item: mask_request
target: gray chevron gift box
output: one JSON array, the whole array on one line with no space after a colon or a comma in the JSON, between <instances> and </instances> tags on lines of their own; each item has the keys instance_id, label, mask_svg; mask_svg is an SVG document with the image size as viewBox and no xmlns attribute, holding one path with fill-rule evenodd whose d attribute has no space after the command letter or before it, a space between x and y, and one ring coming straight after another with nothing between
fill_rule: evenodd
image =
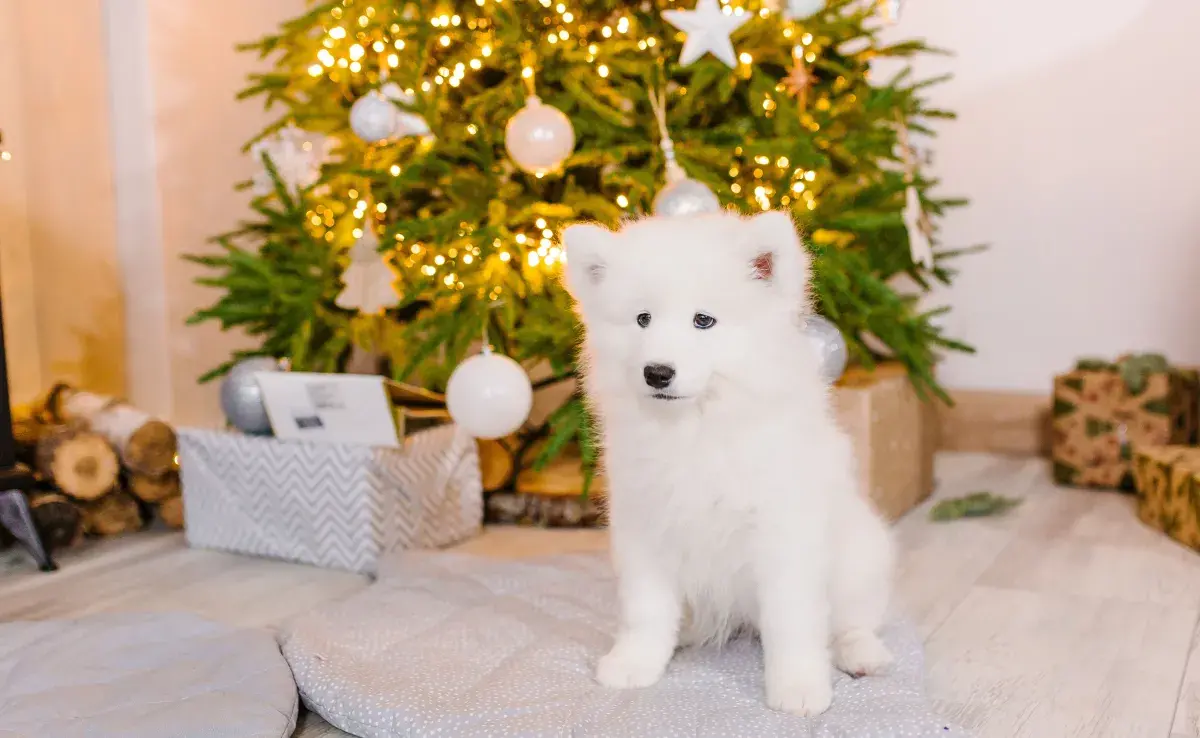
<instances>
[{"instance_id":1,"label":"gray chevron gift box","mask_svg":"<svg viewBox=\"0 0 1200 738\"><path fill-rule=\"evenodd\" d=\"M181 429L178 434L187 541L192 546L287 560L372 574L381 556L397 549L435 548L455 543L477 534L482 524L482 486L476 441L451 424L407 435L401 449L294 441L211 430Z\"/></svg>"}]
</instances>

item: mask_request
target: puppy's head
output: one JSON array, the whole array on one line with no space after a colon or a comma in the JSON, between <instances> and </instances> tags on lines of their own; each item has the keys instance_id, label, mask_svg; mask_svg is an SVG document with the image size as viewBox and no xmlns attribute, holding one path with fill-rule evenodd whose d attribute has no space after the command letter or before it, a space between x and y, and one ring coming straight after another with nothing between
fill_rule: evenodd
<instances>
[{"instance_id":1,"label":"puppy's head","mask_svg":"<svg viewBox=\"0 0 1200 738\"><path fill-rule=\"evenodd\" d=\"M790 217L777 211L746 218L730 213L674 218L651 218L631 223L616 233L595 225L574 225L563 233L567 259L565 278L587 332L589 373L608 390L627 392L654 403L690 403L715 395L726 382L753 386L763 356L772 341L793 339L780 331L795 331L795 316L806 307L810 262Z\"/></svg>"}]
</instances>

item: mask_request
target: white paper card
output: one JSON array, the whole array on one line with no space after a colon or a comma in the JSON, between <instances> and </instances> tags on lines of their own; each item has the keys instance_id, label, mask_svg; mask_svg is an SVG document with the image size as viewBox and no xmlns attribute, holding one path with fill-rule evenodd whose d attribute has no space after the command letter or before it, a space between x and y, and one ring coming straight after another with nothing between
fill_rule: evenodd
<instances>
[{"instance_id":1,"label":"white paper card","mask_svg":"<svg viewBox=\"0 0 1200 738\"><path fill-rule=\"evenodd\" d=\"M255 375L263 394L264 404L276 437L281 439L314 441L399 448L400 444L391 407L382 376L288 372L262 372Z\"/></svg>"}]
</instances>

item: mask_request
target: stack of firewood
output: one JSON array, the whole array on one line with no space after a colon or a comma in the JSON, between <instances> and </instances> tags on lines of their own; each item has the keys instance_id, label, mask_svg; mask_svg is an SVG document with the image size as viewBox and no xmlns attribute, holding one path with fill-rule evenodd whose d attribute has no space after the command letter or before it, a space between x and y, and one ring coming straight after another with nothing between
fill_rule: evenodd
<instances>
[{"instance_id":1,"label":"stack of firewood","mask_svg":"<svg viewBox=\"0 0 1200 738\"><path fill-rule=\"evenodd\" d=\"M176 435L170 426L118 400L58 385L39 403L14 408L14 435L21 460L34 470L38 485L30 494L30 508L42 536L51 548L70 546L85 536L111 536L144 528L155 516L174 529L183 527L183 510L178 468Z\"/></svg>"}]
</instances>

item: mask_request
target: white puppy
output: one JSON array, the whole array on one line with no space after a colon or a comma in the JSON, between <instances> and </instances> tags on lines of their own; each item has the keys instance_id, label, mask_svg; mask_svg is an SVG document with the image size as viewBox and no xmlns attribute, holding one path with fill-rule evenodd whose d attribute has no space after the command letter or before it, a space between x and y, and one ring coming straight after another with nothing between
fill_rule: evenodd
<instances>
[{"instance_id":1,"label":"white puppy","mask_svg":"<svg viewBox=\"0 0 1200 738\"><path fill-rule=\"evenodd\" d=\"M892 657L876 635L888 602L892 555L888 530L858 490L851 444L832 418L828 390L819 373L817 356L802 331L802 316L808 309L809 259L787 214L770 212L751 218L722 214L638 221L615 233L594 225L576 225L566 229L567 280L586 329L583 359L586 389L601 429L608 480L613 557L619 580L620 624L614 647L598 663L597 680L610 687L643 687L658 681L679 644L721 643L741 627L757 628L764 646L766 699L771 707L800 715L819 715L831 702L830 644L837 667L853 675L873 674L887 667Z\"/></svg>"}]
</instances>

